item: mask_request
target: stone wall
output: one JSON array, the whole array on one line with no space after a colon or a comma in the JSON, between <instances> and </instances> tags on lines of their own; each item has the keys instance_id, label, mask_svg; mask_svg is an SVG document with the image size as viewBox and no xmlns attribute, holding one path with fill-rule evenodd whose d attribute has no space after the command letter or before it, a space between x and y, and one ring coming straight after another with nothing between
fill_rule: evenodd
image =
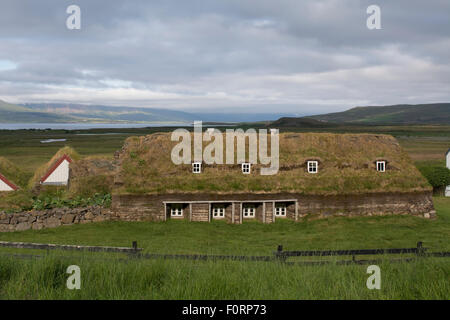
<instances>
[{"instance_id":1,"label":"stone wall","mask_svg":"<svg viewBox=\"0 0 450 320\"><path fill-rule=\"evenodd\" d=\"M41 211L34 211L14 213L10 213L0 212L0 232L24 231L30 229L39 230L45 228L51 228L64 225L81 224L93 222L97 222L114 219L114 216L112 216L109 209L103 208L96 206L90 206L92 207L78 208L58 208Z\"/></svg>"}]
</instances>

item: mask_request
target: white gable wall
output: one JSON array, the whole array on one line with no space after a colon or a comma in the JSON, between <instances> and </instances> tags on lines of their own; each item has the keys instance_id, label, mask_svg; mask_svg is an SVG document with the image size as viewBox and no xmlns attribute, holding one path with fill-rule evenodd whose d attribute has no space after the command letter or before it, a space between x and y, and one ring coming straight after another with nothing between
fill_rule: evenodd
<instances>
[{"instance_id":1,"label":"white gable wall","mask_svg":"<svg viewBox=\"0 0 450 320\"><path fill-rule=\"evenodd\" d=\"M446 162L447 168L449 168L450 170L450 152L448 152L446 158Z\"/></svg>"},{"instance_id":2,"label":"white gable wall","mask_svg":"<svg viewBox=\"0 0 450 320\"><path fill-rule=\"evenodd\" d=\"M14 191L14 189L12 188L2 180L0 178L0 191Z\"/></svg>"},{"instance_id":3,"label":"white gable wall","mask_svg":"<svg viewBox=\"0 0 450 320\"><path fill-rule=\"evenodd\" d=\"M50 175L42 184L47 185L66 185L68 184L69 176L69 164L70 164L67 160L63 160L63 161Z\"/></svg>"},{"instance_id":4,"label":"white gable wall","mask_svg":"<svg viewBox=\"0 0 450 320\"><path fill-rule=\"evenodd\" d=\"M446 162L447 168L449 168L450 170L450 152L448 152L446 156ZM450 186L447 186L445 191L445 195L446 197L450 197Z\"/></svg>"}]
</instances>

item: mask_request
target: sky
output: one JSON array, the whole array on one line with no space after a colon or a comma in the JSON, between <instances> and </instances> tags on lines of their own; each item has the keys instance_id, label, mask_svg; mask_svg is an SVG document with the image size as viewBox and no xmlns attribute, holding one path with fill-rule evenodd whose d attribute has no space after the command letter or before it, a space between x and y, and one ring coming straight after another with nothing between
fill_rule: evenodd
<instances>
[{"instance_id":1,"label":"sky","mask_svg":"<svg viewBox=\"0 0 450 320\"><path fill-rule=\"evenodd\" d=\"M149 1L65 0L2 0L0 4L0 99L13 103L42 102L96 104L174 109L199 112L291 113L300 115L342 111L356 106L450 102L450 1L446 0L310 0L153 0ZM81 8L81 30L70 30L66 27L67 7L74 4ZM381 29L367 29L367 6L376 4L381 8Z\"/></svg>"}]
</instances>

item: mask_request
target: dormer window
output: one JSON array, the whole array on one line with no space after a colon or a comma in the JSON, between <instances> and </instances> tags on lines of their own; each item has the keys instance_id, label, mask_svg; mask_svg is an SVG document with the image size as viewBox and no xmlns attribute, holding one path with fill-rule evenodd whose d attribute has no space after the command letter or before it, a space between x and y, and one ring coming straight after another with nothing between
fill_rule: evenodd
<instances>
[{"instance_id":1,"label":"dormer window","mask_svg":"<svg viewBox=\"0 0 450 320\"><path fill-rule=\"evenodd\" d=\"M386 161L376 161L376 170L379 172L385 172L386 168Z\"/></svg>"},{"instance_id":2,"label":"dormer window","mask_svg":"<svg viewBox=\"0 0 450 320\"><path fill-rule=\"evenodd\" d=\"M196 162L192 163L192 172L195 173L201 173L201 162Z\"/></svg>"},{"instance_id":3,"label":"dormer window","mask_svg":"<svg viewBox=\"0 0 450 320\"><path fill-rule=\"evenodd\" d=\"M318 172L318 161L307 161L307 169L308 173L310 173L314 174Z\"/></svg>"},{"instance_id":4,"label":"dormer window","mask_svg":"<svg viewBox=\"0 0 450 320\"><path fill-rule=\"evenodd\" d=\"M250 174L251 170L251 163L242 163L242 173L245 174Z\"/></svg>"}]
</instances>

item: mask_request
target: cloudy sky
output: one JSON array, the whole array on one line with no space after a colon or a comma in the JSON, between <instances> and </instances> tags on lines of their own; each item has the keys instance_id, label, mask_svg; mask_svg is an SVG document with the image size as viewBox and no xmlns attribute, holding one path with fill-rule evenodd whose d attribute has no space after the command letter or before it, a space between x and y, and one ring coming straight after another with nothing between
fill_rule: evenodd
<instances>
[{"instance_id":1,"label":"cloudy sky","mask_svg":"<svg viewBox=\"0 0 450 320\"><path fill-rule=\"evenodd\" d=\"M450 102L450 1L446 0L310 0L154 0L148 1L68 0L2 0L0 4L0 99L15 103L32 102L61 102L152 107L211 112L287 112L301 114L313 114L344 110L354 106L408 103ZM66 29L67 7L76 3L81 9L81 30ZM381 30L368 30L366 9L371 3L381 7Z\"/></svg>"}]
</instances>

